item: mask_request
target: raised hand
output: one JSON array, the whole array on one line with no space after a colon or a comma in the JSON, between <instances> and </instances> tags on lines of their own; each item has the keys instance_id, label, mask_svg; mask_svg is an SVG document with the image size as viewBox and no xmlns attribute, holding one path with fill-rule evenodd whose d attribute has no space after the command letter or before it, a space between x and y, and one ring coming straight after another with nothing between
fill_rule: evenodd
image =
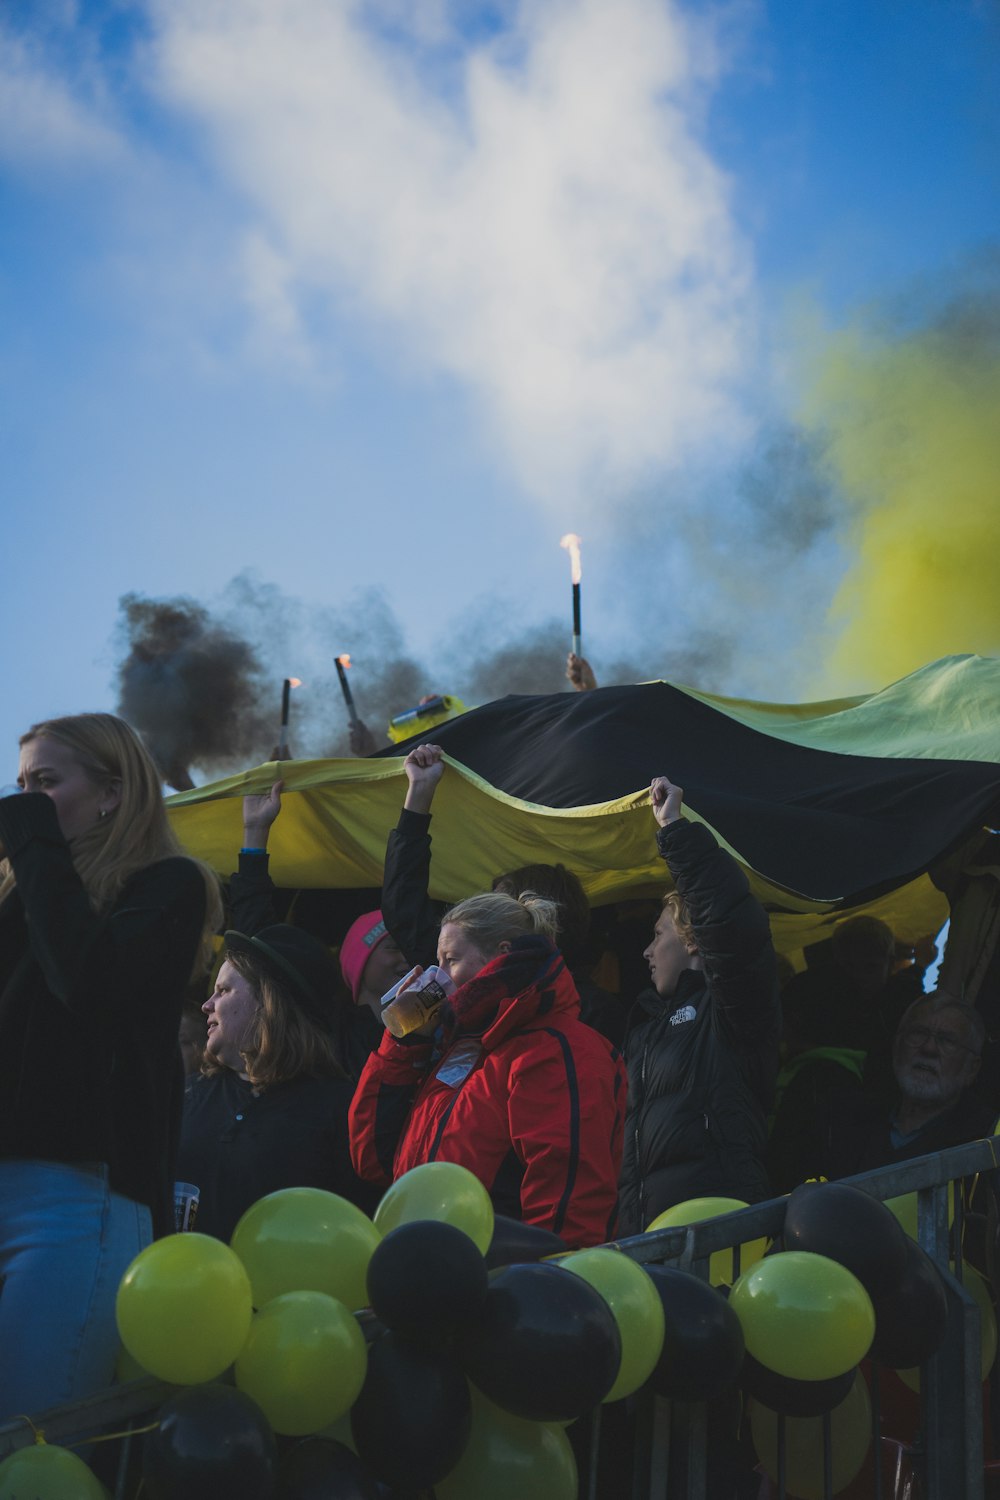
<instances>
[{"instance_id":1,"label":"raised hand","mask_svg":"<svg viewBox=\"0 0 1000 1500\"><path fill-rule=\"evenodd\" d=\"M268 793L258 795L248 794L243 799L244 845L249 848L266 848L270 828L281 811L281 794L284 784L282 780L277 780Z\"/></svg>"},{"instance_id":2,"label":"raised hand","mask_svg":"<svg viewBox=\"0 0 1000 1500\"><path fill-rule=\"evenodd\" d=\"M445 769L442 748L434 744L421 744L409 753L404 762L404 769L409 783L404 805L407 809L418 812L429 813L437 785Z\"/></svg>"},{"instance_id":3,"label":"raised hand","mask_svg":"<svg viewBox=\"0 0 1000 1500\"><path fill-rule=\"evenodd\" d=\"M596 689L597 685L596 677L588 660L570 651L567 660L566 677L576 691L587 691Z\"/></svg>"},{"instance_id":4,"label":"raised hand","mask_svg":"<svg viewBox=\"0 0 1000 1500\"><path fill-rule=\"evenodd\" d=\"M683 789L672 783L667 776L659 776L652 779L650 793L654 816L659 826L664 827L680 819L682 814Z\"/></svg>"}]
</instances>

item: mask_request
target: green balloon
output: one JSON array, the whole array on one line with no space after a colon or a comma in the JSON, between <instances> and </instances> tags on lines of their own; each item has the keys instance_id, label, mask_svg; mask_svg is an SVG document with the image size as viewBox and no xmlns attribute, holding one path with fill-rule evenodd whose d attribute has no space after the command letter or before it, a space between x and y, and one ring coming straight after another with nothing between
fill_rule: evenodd
<instances>
[{"instance_id":1,"label":"green balloon","mask_svg":"<svg viewBox=\"0 0 1000 1500\"><path fill-rule=\"evenodd\" d=\"M375 1212L374 1222L382 1236L403 1224L425 1219L445 1222L465 1232L485 1255L492 1241L494 1225L493 1205L485 1188L472 1172L458 1164L446 1162L430 1162L412 1169L396 1180L383 1196Z\"/></svg>"},{"instance_id":2,"label":"green balloon","mask_svg":"<svg viewBox=\"0 0 1000 1500\"><path fill-rule=\"evenodd\" d=\"M856 1277L843 1266L825 1256L803 1251L788 1251L765 1258L737 1280L730 1295L730 1305L741 1322L748 1352L766 1368L793 1379L824 1380L843 1374L866 1356L875 1333L875 1316L870 1297Z\"/></svg>"},{"instance_id":3,"label":"green balloon","mask_svg":"<svg viewBox=\"0 0 1000 1500\"><path fill-rule=\"evenodd\" d=\"M209 1236L189 1232L168 1236L151 1244L134 1259L122 1278L117 1294L116 1311L119 1334L127 1352L147 1372L174 1384L198 1384L215 1379L232 1364L247 1337L252 1313L250 1282L241 1262L227 1245Z\"/></svg>"},{"instance_id":4,"label":"green balloon","mask_svg":"<svg viewBox=\"0 0 1000 1500\"><path fill-rule=\"evenodd\" d=\"M861 1471L872 1443L871 1408L868 1390L863 1376L858 1372L846 1398L830 1412L832 1468L832 1493L836 1495L850 1484ZM825 1493L823 1450L823 1417L786 1417L785 1422L785 1478L788 1492L804 1500L823 1500ZM777 1415L754 1400L750 1410L750 1425L754 1446L765 1472L777 1483L778 1465Z\"/></svg>"},{"instance_id":5,"label":"green balloon","mask_svg":"<svg viewBox=\"0 0 1000 1500\"><path fill-rule=\"evenodd\" d=\"M314 1433L337 1421L351 1408L362 1388L367 1367L367 1346L354 1315L341 1303L321 1292L301 1291L283 1294L271 1300L255 1315L246 1343L235 1364L236 1386L259 1405L276 1433L298 1437Z\"/></svg>"},{"instance_id":6,"label":"green balloon","mask_svg":"<svg viewBox=\"0 0 1000 1500\"><path fill-rule=\"evenodd\" d=\"M727 1197L700 1197L673 1205L653 1219L646 1229L647 1233L663 1228L687 1226L750 1207L746 1201ZM709 1262L709 1280L713 1286L730 1285L734 1282L735 1249L724 1249L712 1253ZM741 1273L761 1259L767 1248L767 1238L759 1238L743 1243L740 1247L739 1265Z\"/></svg>"},{"instance_id":7,"label":"green balloon","mask_svg":"<svg viewBox=\"0 0 1000 1500\"><path fill-rule=\"evenodd\" d=\"M258 1200L240 1217L230 1243L250 1278L254 1307L261 1309L273 1298L294 1291L320 1291L353 1309L367 1306L366 1278L368 1263L382 1236L369 1218L356 1206L340 1196L319 1188L301 1187L281 1189Z\"/></svg>"},{"instance_id":8,"label":"green balloon","mask_svg":"<svg viewBox=\"0 0 1000 1500\"><path fill-rule=\"evenodd\" d=\"M576 1252L560 1260L562 1268L580 1276L599 1292L611 1309L621 1336L622 1354L618 1374L604 1402L617 1401L639 1389L649 1377L658 1362L664 1342L665 1322L662 1302L652 1281L640 1264L617 1249L599 1247Z\"/></svg>"},{"instance_id":9,"label":"green balloon","mask_svg":"<svg viewBox=\"0 0 1000 1500\"><path fill-rule=\"evenodd\" d=\"M578 1482L575 1458L569 1440L559 1426L524 1420L497 1407L472 1386L472 1430L462 1457L448 1476L433 1487L437 1500L544 1500L577 1500Z\"/></svg>"},{"instance_id":10,"label":"green balloon","mask_svg":"<svg viewBox=\"0 0 1000 1500\"><path fill-rule=\"evenodd\" d=\"M105 1488L82 1460L67 1449L43 1443L14 1452L0 1464L0 1500L51 1500L101 1500L107 1493Z\"/></svg>"}]
</instances>

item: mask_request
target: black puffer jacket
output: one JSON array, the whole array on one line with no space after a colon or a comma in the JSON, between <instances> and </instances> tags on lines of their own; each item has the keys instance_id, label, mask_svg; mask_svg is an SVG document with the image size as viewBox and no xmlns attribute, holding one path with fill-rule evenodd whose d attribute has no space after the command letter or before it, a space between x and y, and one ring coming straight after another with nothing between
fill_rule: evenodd
<instances>
[{"instance_id":1,"label":"black puffer jacket","mask_svg":"<svg viewBox=\"0 0 1000 1500\"><path fill-rule=\"evenodd\" d=\"M763 1161L767 1140L766 1122L777 1072L780 1023L775 959L766 913L750 892L744 874L703 825L680 820L658 831L658 847L687 906L705 969L683 971L676 992L666 1000L650 989L635 1002L624 1049L628 1072L628 1100L619 1208L619 1234L639 1234L665 1208L697 1196L729 1196L752 1202L767 1197L770 1190Z\"/></svg>"}]
</instances>

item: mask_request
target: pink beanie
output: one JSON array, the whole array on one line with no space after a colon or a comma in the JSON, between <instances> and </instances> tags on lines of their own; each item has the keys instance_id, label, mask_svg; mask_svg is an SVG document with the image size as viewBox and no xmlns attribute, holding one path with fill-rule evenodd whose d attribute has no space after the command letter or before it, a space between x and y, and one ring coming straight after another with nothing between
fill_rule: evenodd
<instances>
[{"instance_id":1,"label":"pink beanie","mask_svg":"<svg viewBox=\"0 0 1000 1500\"><path fill-rule=\"evenodd\" d=\"M376 910L358 917L348 930L343 940L340 951L341 971L356 1003L358 998L364 971L371 954L388 934L381 910Z\"/></svg>"}]
</instances>

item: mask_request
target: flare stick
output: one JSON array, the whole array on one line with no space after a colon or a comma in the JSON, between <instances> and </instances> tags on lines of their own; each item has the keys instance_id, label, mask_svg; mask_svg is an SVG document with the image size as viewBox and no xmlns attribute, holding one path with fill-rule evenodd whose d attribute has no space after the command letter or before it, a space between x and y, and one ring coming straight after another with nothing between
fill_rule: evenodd
<instances>
[{"instance_id":1,"label":"flare stick","mask_svg":"<svg viewBox=\"0 0 1000 1500\"><path fill-rule=\"evenodd\" d=\"M350 656L336 656L335 661L343 697L348 713L351 725L357 725L359 721L352 694L346 675L346 670L350 665Z\"/></svg>"}]
</instances>

